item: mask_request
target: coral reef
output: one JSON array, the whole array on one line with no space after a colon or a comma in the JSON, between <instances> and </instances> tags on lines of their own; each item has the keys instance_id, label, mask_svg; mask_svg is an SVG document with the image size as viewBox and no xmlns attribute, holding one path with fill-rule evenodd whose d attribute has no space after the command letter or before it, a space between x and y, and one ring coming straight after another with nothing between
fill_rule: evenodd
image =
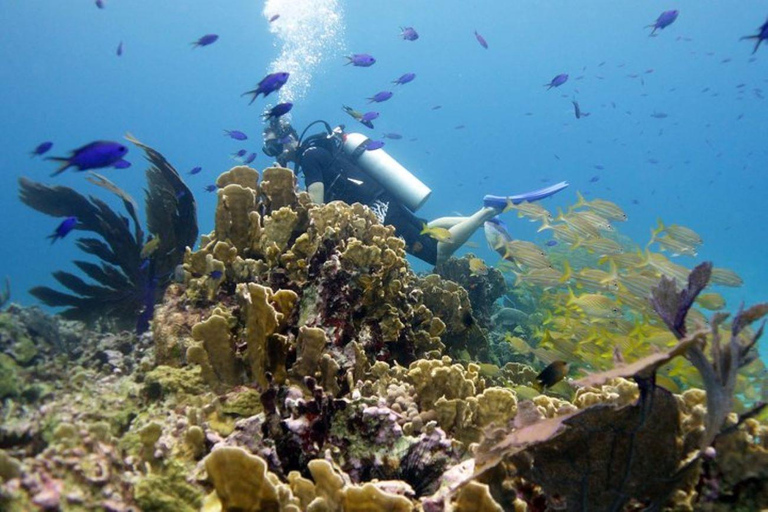
<instances>
[{"instance_id":1,"label":"coral reef","mask_svg":"<svg viewBox=\"0 0 768 512\"><path fill-rule=\"evenodd\" d=\"M459 511L623 509L720 510L766 506L768 429L760 420L761 404L735 415L736 375L750 361L762 330L748 327L768 311L763 305L742 311L730 324L731 340L721 344L724 316L691 330L690 307L707 269L695 269L684 292L664 281L654 294L657 310L675 333L672 345L639 357L617 353L606 371L565 380L545 393L535 383L538 371L525 363L543 361L549 341L537 344L530 337L537 322L559 323L559 317L543 318L521 294L501 312L490 305L500 296L494 272L470 276L466 259L445 264L447 276L417 276L408 268L403 243L364 206L339 203L312 206L306 193L296 193L293 173L287 169L235 167L219 177L215 230L202 237L199 250L185 249L181 282L170 284L155 312L151 332L94 333L79 323L12 306L0 315L0 505L3 510L312 511L394 510ZM675 395L659 385L661 372L687 357L703 370L705 389L688 389ZM517 362L498 359L483 324L494 315L525 325L505 342Z\"/></svg>"}]
</instances>

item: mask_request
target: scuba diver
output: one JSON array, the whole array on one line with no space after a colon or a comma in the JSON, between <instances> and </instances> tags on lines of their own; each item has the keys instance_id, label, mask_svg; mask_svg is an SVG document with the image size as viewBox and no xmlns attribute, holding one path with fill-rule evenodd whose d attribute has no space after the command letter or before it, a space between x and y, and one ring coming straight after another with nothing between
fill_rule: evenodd
<instances>
[{"instance_id":1,"label":"scuba diver","mask_svg":"<svg viewBox=\"0 0 768 512\"><path fill-rule=\"evenodd\" d=\"M319 204L340 200L350 204L357 202L369 207L381 223L394 226L396 234L405 240L407 253L435 266L445 261L457 250L487 221L500 214L511 203L539 200L552 195L568 186L565 181L543 189L514 196L485 196L483 207L470 216L444 217L428 221L413 214L430 198L431 190L382 149L367 150L369 139L360 133L345 133L343 124L333 130L327 122L321 120L311 123L300 136L287 120L280 118L271 121L264 131L264 154L275 158L278 164L284 167L293 162L295 175L303 172L306 189L314 203ZM309 129L316 124L322 124L325 130L305 138Z\"/></svg>"}]
</instances>

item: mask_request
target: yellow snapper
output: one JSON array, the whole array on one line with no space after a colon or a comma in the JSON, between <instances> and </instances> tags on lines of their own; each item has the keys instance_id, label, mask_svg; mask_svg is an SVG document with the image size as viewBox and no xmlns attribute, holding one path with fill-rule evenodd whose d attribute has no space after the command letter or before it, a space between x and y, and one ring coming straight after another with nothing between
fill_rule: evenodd
<instances>
[{"instance_id":1,"label":"yellow snapper","mask_svg":"<svg viewBox=\"0 0 768 512\"><path fill-rule=\"evenodd\" d=\"M714 267L712 270L711 279L711 283L722 285L722 286L737 287L741 286L743 282L742 278L732 270L726 268Z\"/></svg>"},{"instance_id":2,"label":"yellow snapper","mask_svg":"<svg viewBox=\"0 0 768 512\"><path fill-rule=\"evenodd\" d=\"M532 221L537 221L552 220L552 214L545 208L535 203L526 202L515 204L508 202L507 206L504 210L504 212L511 210L517 210L519 218L525 217Z\"/></svg>"},{"instance_id":3,"label":"yellow snapper","mask_svg":"<svg viewBox=\"0 0 768 512\"><path fill-rule=\"evenodd\" d=\"M451 240L451 234L449 230L445 228L439 227L430 227L426 224L423 224L423 228L419 234L425 234L435 239L440 242L447 242Z\"/></svg>"},{"instance_id":4,"label":"yellow snapper","mask_svg":"<svg viewBox=\"0 0 768 512\"><path fill-rule=\"evenodd\" d=\"M625 212L616 204L610 201L599 199L595 199L591 201L586 201L582 195L578 192L577 193L578 200L574 208L587 207L599 215L610 220L621 221L626 221L628 218Z\"/></svg>"},{"instance_id":5,"label":"yellow snapper","mask_svg":"<svg viewBox=\"0 0 768 512\"><path fill-rule=\"evenodd\" d=\"M613 227L608 220L604 218L598 214L592 211L581 211L572 213L571 215L584 220L600 230L609 231L614 231Z\"/></svg>"},{"instance_id":6,"label":"yellow snapper","mask_svg":"<svg viewBox=\"0 0 768 512\"><path fill-rule=\"evenodd\" d=\"M695 257L697 254L695 247L687 243L671 237L667 234L656 238L655 240L663 250L670 252L673 256L684 255Z\"/></svg>"},{"instance_id":7,"label":"yellow snapper","mask_svg":"<svg viewBox=\"0 0 768 512\"><path fill-rule=\"evenodd\" d=\"M469 260L469 267L471 275L475 276L482 275L487 275L488 269L485 263L482 259L474 257Z\"/></svg>"},{"instance_id":8,"label":"yellow snapper","mask_svg":"<svg viewBox=\"0 0 768 512\"><path fill-rule=\"evenodd\" d=\"M614 254L619 254L623 252L622 246L616 241L602 237L598 238L583 239L577 237L576 243L572 244L572 248L575 249L582 247L591 252L597 253L598 255L602 256Z\"/></svg>"},{"instance_id":9,"label":"yellow snapper","mask_svg":"<svg viewBox=\"0 0 768 512\"><path fill-rule=\"evenodd\" d=\"M714 311L722 309L726 306L726 302L722 295L716 292L711 292L709 293L703 293L699 295L696 300L697 304L702 307L709 310Z\"/></svg>"},{"instance_id":10,"label":"yellow snapper","mask_svg":"<svg viewBox=\"0 0 768 512\"><path fill-rule=\"evenodd\" d=\"M621 317L622 313L621 308L613 300L606 296L598 294L583 294L576 297L571 290L569 290L570 294L568 305L576 306L589 316L600 318L616 318Z\"/></svg>"},{"instance_id":11,"label":"yellow snapper","mask_svg":"<svg viewBox=\"0 0 768 512\"><path fill-rule=\"evenodd\" d=\"M555 287L560 285L567 281L570 276L566 277L563 273L553 268L549 267L547 268L534 268L524 273L516 273L516 285L525 284L547 288L548 287Z\"/></svg>"}]
</instances>

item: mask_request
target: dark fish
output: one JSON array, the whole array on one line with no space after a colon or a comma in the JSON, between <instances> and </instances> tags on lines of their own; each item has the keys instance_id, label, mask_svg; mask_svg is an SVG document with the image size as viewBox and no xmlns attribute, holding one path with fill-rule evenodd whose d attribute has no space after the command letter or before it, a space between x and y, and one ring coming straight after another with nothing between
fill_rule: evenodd
<instances>
[{"instance_id":1,"label":"dark fish","mask_svg":"<svg viewBox=\"0 0 768 512\"><path fill-rule=\"evenodd\" d=\"M464 129L465 127L465 125L463 124L459 124L454 127L454 129L461 130L459 129Z\"/></svg>"},{"instance_id":2,"label":"dark fish","mask_svg":"<svg viewBox=\"0 0 768 512\"><path fill-rule=\"evenodd\" d=\"M78 222L77 217L71 216L64 219L54 231L53 233L46 238L51 239L51 244L55 243L58 239L62 239L75 228Z\"/></svg>"},{"instance_id":3,"label":"dark fish","mask_svg":"<svg viewBox=\"0 0 768 512\"><path fill-rule=\"evenodd\" d=\"M379 113L377 112L372 111L364 113L360 119L361 122L369 122L374 120L378 118L379 117Z\"/></svg>"},{"instance_id":4,"label":"dark fish","mask_svg":"<svg viewBox=\"0 0 768 512\"><path fill-rule=\"evenodd\" d=\"M290 75L288 72L278 72L276 73L268 74L258 83L256 88L242 94L242 96L249 94L253 94L250 104L262 93L265 97L275 91L279 90L287 81Z\"/></svg>"},{"instance_id":5,"label":"dark fish","mask_svg":"<svg viewBox=\"0 0 768 512\"><path fill-rule=\"evenodd\" d=\"M225 128L225 136L228 136L235 140L243 141L248 139L248 136L244 133L240 131L236 130L226 130Z\"/></svg>"},{"instance_id":6,"label":"dark fish","mask_svg":"<svg viewBox=\"0 0 768 512\"><path fill-rule=\"evenodd\" d=\"M415 79L416 75L415 73L405 73L393 82L396 85L402 85L410 82Z\"/></svg>"},{"instance_id":7,"label":"dark fish","mask_svg":"<svg viewBox=\"0 0 768 512\"><path fill-rule=\"evenodd\" d=\"M387 133L384 133L382 136L385 138L395 140L399 140L403 138L399 133L391 132Z\"/></svg>"},{"instance_id":8,"label":"dark fish","mask_svg":"<svg viewBox=\"0 0 768 512\"><path fill-rule=\"evenodd\" d=\"M275 21L280 18L280 14L275 14L269 18L268 22L271 23Z\"/></svg>"},{"instance_id":9,"label":"dark fish","mask_svg":"<svg viewBox=\"0 0 768 512\"><path fill-rule=\"evenodd\" d=\"M367 98L370 102L368 103L377 102L377 103L389 100L393 95L393 93L389 91L383 91L376 93L374 96Z\"/></svg>"},{"instance_id":10,"label":"dark fish","mask_svg":"<svg viewBox=\"0 0 768 512\"><path fill-rule=\"evenodd\" d=\"M548 90L554 87L558 87L562 85L567 82L568 78L568 74L558 74L552 79L550 83L543 85L548 88Z\"/></svg>"},{"instance_id":11,"label":"dark fish","mask_svg":"<svg viewBox=\"0 0 768 512\"><path fill-rule=\"evenodd\" d=\"M121 159L114 163L112 167L116 169L125 169L131 167L132 164L130 162Z\"/></svg>"},{"instance_id":12,"label":"dark fish","mask_svg":"<svg viewBox=\"0 0 768 512\"><path fill-rule=\"evenodd\" d=\"M740 40L755 40L756 42L752 54L755 54L758 49L762 41L768 40L768 20L758 29L758 33L754 35L742 37Z\"/></svg>"},{"instance_id":13,"label":"dark fish","mask_svg":"<svg viewBox=\"0 0 768 512\"><path fill-rule=\"evenodd\" d=\"M436 105L432 107L432 110L438 110L442 108L442 106L440 105Z\"/></svg>"},{"instance_id":14,"label":"dark fish","mask_svg":"<svg viewBox=\"0 0 768 512\"><path fill-rule=\"evenodd\" d=\"M550 364L536 376L536 380L540 383L543 388L552 387L563 379L568 374L569 365L567 362L560 360L556 360Z\"/></svg>"},{"instance_id":15,"label":"dark fish","mask_svg":"<svg viewBox=\"0 0 768 512\"><path fill-rule=\"evenodd\" d=\"M651 117L658 119L664 119L668 117L668 114L667 114L663 112L653 112L655 113L651 114Z\"/></svg>"},{"instance_id":16,"label":"dark fish","mask_svg":"<svg viewBox=\"0 0 768 512\"><path fill-rule=\"evenodd\" d=\"M120 41L116 50L116 54L118 57L122 56L123 52L123 43L124 42Z\"/></svg>"},{"instance_id":17,"label":"dark fish","mask_svg":"<svg viewBox=\"0 0 768 512\"><path fill-rule=\"evenodd\" d=\"M190 170L188 174L191 175L195 175L201 172L202 168L201 166L196 166Z\"/></svg>"},{"instance_id":18,"label":"dark fish","mask_svg":"<svg viewBox=\"0 0 768 512\"><path fill-rule=\"evenodd\" d=\"M365 142L364 147L366 151L371 151L376 150L381 148L385 145L383 141L375 140L370 140L369 138L369 140Z\"/></svg>"},{"instance_id":19,"label":"dark fish","mask_svg":"<svg viewBox=\"0 0 768 512\"><path fill-rule=\"evenodd\" d=\"M223 271L219 270L214 270L209 273L209 277L214 280L218 280L222 278L223 274Z\"/></svg>"},{"instance_id":20,"label":"dark fish","mask_svg":"<svg viewBox=\"0 0 768 512\"><path fill-rule=\"evenodd\" d=\"M199 47L207 46L212 44L218 40L219 36L215 34L206 34L198 39L198 40L191 43L193 49Z\"/></svg>"},{"instance_id":21,"label":"dark fish","mask_svg":"<svg viewBox=\"0 0 768 512\"><path fill-rule=\"evenodd\" d=\"M354 54L350 56L347 56L348 61L346 65L351 64L356 67L369 67L373 65L376 61L374 57L368 54Z\"/></svg>"},{"instance_id":22,"label":"dark fish","mask_svg":"<svg viewBox=\"0 0 768 512\"><path fill-rule=\"evenodd\" d=\"M53 145L53 142L47 141L40 144L30 153L32 157L39 156L43 155L51 149Z\"/></svg>"},{"instance_id":23,"label":"dark fish","mask_svg":"<svg viewBox=\"0 0 768 512\"><path fill-rule=\"evenodd\" d=\"M96 8L103 9L105 6L104 1L102 0L96 0L95 3L95 5L98 7Z\"/></svg>"},{"instance_id":24,"label":"dark fish","mask_svg":"<svg viewBox=\"0 0 768 512\"><path fill-rule=\"evenodd\" d=\"M597 164L593 166L593 167L598 170L604 170L604 166L600 164Z\"/></svg>"},{"instance_id":25,"label":"dark fish","mask_svg":"<svg viewBox=\"0 0 768 512\"><path fill-rule=\"evenodd\" d=\"M106 141L96 141L72 151L70 157L47 157L46 160L51 160L62 162L62 166L50 176L55 176L63 172L70 167L77 167L79 171L109 167L113 166L123 158L128 153L128 148L124 145L116 142Z\"/></svg>"},{"instance_id":26,"label":"dark fish","mask_svg":"<svg viewBox=\"0 0 768 512\"><path fill-rule=\"evenodd\" d=\"M545 244L546 246L551 247L555 246L559 243L555 240L548 240Z\"/></svg>"},{"instance_id":27,"label":"dark fish","mask_svg":"<svg viewBox=\"0 0 768 512\"><path fill-rule=\"evenodd\" d=\"M252 163L255 159L257 155L257 153L253 152L255 153L251 153L243 162L243 163L248 164Z\"/></svg>"},{"instance_id":28,"label":"dark fish","mask_svg":"<svg viewBox=\"0 0 768 512\"><path fill-rule=\"evenodd\" d=\"M214 184L209 185L205 186L204 190L208 192L213 192L217 190L217 186Z\"/></svg>"},{"instance_id":29,"label":"dark fish","mask_svg":"<svg viewBox=\"0 0 768 512\"><path fill-rule=\"evenodd\" d=\"M412 27L404 27L406 28L401 27L401 36L404 40L413 41L419 39L419 35L416 30Z\"/></svg>"},{"instance_id":30,"label":"dark fish","mask_svg":"<svg viewBox=\"0 0 768 512\"><path fill-rule=\"evenodd\" d=\"M655 23L649 25L645 28L654 27L650 35L652 36L655 35L656 30L662 30L673 23L677 18L679 14L679 10L668 10L670 11L665 11L660 14Z\"/></svg>"},{"instance_id":31,"label":"dark fish","mask_svg":"<svg viewBox=\"0 0 768 512\"><path fill-rule=\"evenodd\" d=\"M589 180L590 183L595 183L599 181L600 179L600 177L596 175Z\"/></svg>"},{"instance_id":32,"label":"dark fish","mask_svg":"<svg viewBox=\"0 0 768 512\"><path fill-rule=\"evenodd\" d=\"M233 154L233 157L240 157L244 156L247 152L247 150L246 149L242 149Z\"/></svg>"},{"instance_id":33,"label":"dark fish","mask_svg":"<svg viewBox=\"0 0 768 512\"><path fill-rule=\"evenodd\" d=\"M478 42L483 48L488 49L488 45L487 42L484 37L475 30L474 33L475 37Z\"/></svg>"},{"instance_id":34,"label":"dark fish","mask_svg":"<svg viewBox=\"0 0 768 512\"><path fill-rule=\"evenodd\" d=\"M573 103L575 116L578 120L582 117L586 117L590 115L590 113L584 112L582 112L579 105L577 101L573 100L572 101L572 105Z\"/></svg>"},{"instance_id":35,"label":"dark fish","mask_svg":"<svg viewBox=\"0 0 768 512\"><path fill-rule=\"evenodd\" d=\"M288 113L293 108L293 103L289 102L281 103L276 105L272 108L264 113L263 116L264 120L276 119Z\"/></svg>"}]
</instances>

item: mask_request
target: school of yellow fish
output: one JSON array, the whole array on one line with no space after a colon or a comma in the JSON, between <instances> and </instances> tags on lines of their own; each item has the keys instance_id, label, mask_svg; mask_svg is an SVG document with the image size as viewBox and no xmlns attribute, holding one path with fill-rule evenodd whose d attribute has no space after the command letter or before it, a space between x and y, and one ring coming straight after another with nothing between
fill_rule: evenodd
<instances>
[{"instance_id":1,"label":"school of yellow fish","mask_svg":"<svg viewBox=\"0 0 768 512\"><path fill-rule=\"evenodd\" d=\"M617 361L631 361L675 344L676 340L651 308L649 297L662 276L674 279L680 287L686 285L690 268L672 260L682 256L695 256L703 240L696 232L687 227L675 224L665 225L660 219L646 246L641 247L618 233L613 223L627 220L627 214L615 203L601 199L587 200L578 193L578 201L565 212L559 210L556 215L537 203L510 204L507 209L516 211L519 217L540 223L539 231L550 231L558 245L544 248L530 242L517 240L506 242L504 247L494 247L503 258L496 268L515 275L515 284L510 295L535 297L535 314L530 315L530 334L525 340L519 332L507 332L506 339L517 353L523 354L539 368L557 361L567 362L577 372L601 370L612 367ZM709 322L704 312L722 310L727 303L721 294L711 289L713 285L736 287L742 285L742 279L730 269L714 267L709 288L699 296L687 319L692 327ZM676 358L659 372L657 382L673 392L702 384L696 371L684 358ZM759 399L766 374L765 365L758 359L742 372L738 389L742 400L750 404Z\"/></svg>"}]
</instances>

